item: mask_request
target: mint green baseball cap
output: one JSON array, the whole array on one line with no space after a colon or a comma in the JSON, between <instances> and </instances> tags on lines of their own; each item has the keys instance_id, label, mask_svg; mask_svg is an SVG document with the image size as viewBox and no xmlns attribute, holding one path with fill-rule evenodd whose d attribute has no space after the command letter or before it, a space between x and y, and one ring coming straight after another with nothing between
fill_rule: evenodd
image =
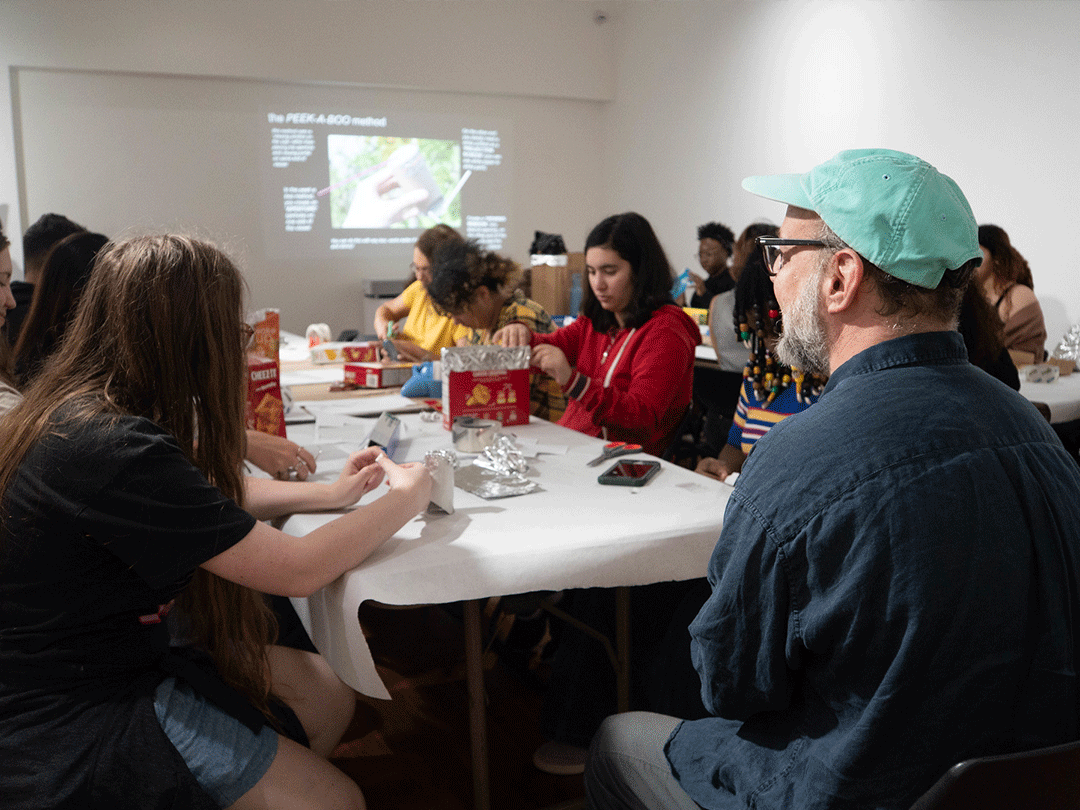
<instances>
[{"instance_id":1,"label":"mint green baseball cap","mask_svg":"<svg viewBox=\"0 0 1080 810\"><path fill-rule=\"evenodd\" d=\"M936 289L946 270L957 268L980 255L977 224L967 201L956 182L916 156L887 149L846 150L803 174L752 176L743 180L743 188L759 196L813 211L847 244L886 273L923 288Z\"/></svg>"}]
</instances>

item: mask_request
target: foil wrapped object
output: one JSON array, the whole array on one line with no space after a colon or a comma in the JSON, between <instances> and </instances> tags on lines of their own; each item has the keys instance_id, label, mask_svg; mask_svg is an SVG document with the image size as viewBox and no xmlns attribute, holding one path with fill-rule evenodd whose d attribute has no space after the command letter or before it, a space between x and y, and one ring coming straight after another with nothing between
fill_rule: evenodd
<instances>
[{"instance_id":1,"label":"foil wrapped object","mask_svg":"<svg viewBox=\"0 0 1080 810\"><path fill-rule=\"evenodd\" d=\"M495 436L493 441L482 451L480 460L482 465L499 473L524 475L529 469L528 463L511 436L500 433Z\"/></svg>"},{"instance_id":2,"label":"foil wrapped object","mask_svg":"<svg viewBox=\"0 0 1080 810\"><path fill-rule=\"evenodd\" d=\"M442 359L444 378L449 372L515 369L528 369L531 356L531 348L527 346L509 347L493 345L476 345L472 346L451 347L442 349Z\"/></svg>"},{"instance_id":3,"label":"foil wrapped object","mask_svg":"<svg viewBox=\"0 0 1080 810\"><path fill-rule=\"evenodd\" d=\"M1080 362L1080 324L1074 324L1063 337L1061 341L1051 354L1051 356L1058 359L1071 360L1076 363Z\"/></svg>"},{"instance_id":4,"label":"foil wrapped object","mask_svg":"<svg viewBox=\"0 0 1080 810\"><path fill-rule=\"evenodd\" d=\"M426 453L424 462L432 478L432 487L428 512L444 512L448 514L454 514L453 493L455 481L454 469L456 465L456 456L452 451L444 450L436 450Z\"/></svg>"}]
</instances>

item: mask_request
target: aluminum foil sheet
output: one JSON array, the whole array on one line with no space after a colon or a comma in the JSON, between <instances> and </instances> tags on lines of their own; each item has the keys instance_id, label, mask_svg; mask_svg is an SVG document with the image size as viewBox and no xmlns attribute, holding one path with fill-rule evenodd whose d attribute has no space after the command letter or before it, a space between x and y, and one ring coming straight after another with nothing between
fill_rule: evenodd
<instances>
[{"instance_id":1,"label":"aluminum foil sheet","mask_svg":"<svg viewBox=\"0 0 1080 810\"><path fill-rule=\"evenodd\" d=\"M540 490L539 484L520 474L505 474L473 464L459 468L454 474L455 486L485 499L496 499L525 494Z\"/></svg>"},{"instance_id":2,"label":"aluminum foil sheet","mask_svg":"<svg viewBox=\"0 0 1080 810\"><path fill-rule=\"evenodd\" d=\"M1059 359L1072 360L1076 363L1080 362L1080 324L1074 324L1063 337L1061 341L1051 354L1052 357Z\"/></svg>"},{"instance_id":3,"label":"aluminum foil sheet","mask_svg":"<svg viewBox=\"0 0 1080 810\"><path fill-rule=\"evenodd\" d=\"M528 463L510 435L499 433L489 446L484 449L474 464L460 468L455 473L455 485L484 499L494 499L524 494L539 490L541 486L524 475L529 471Z\"/></svg>"},{"instance_id":4,"label":"aluminum foil sheet","mask_svg":"<svg viewBox=\"0 0 1080 810\"><path fill-rule=\"evenodd\" d=\"M428 512L444 512L448 514L454 514L453 493L455 478L456 455L452 451L446 450L437 450L426 453L425 458L425 464L432 478L432 487Z\"/></svg>"},{"instance_id":5,"label":"aluminum foil sheet","mask_svg":"<svg viewBox=\"0 0 1080 810\"><path fill-rule=\"evenodd\" d=\"M509 369L528 369L531 356L531 348L527 346L510 347L490 345L451 347L442 349L442 359L444 379L449 372L498 370Z\"/></svg>"}]
</instances>

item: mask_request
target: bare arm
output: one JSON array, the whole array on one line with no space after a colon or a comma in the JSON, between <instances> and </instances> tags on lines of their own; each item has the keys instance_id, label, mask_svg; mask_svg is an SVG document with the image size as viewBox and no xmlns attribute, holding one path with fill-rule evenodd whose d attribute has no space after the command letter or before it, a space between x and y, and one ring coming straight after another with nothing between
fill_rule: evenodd
<instances>
[{"instance_id":1,"label":"bare arm","mask_svg":"<svg viewBox=\"0 0 1080 810\"><path fill-rule=\"evenodd\" d=\"M425 507L430 499L431 478L424 464L396 465L384 455L379 455L376 462L386 475L389 491L370 504L357 508L301 537L286 534L260 522L238 543L204 563L203 568L223 578L262 592L288 596L307 596L358 565Z\"/></svg>"},{"instance_id":2,"label":"bare arm","mask_svg":"<svg viewBox=\"0 0 1080 810\"><path fill-rule=\"evenodd\" d=\"M374 328L379 340L385 340L387 336L387 326L392 321L396 321L406 318L409 313L409 308L404 299L404 292L391 301L378 306L374 319Z\"/></svg>"},{"instance_id":3,"label":"bare arm","mask_svg":"<svg viewBox=\"0 0 1080 810\"><path fill-rule=\"evenodd\" d=\"M731 473L740 472L746 457L740 448L726 443L719 453L718 458L702 458L694 471L723 482Z\"/></svg>"},{"instance_id":4,"label":"bare arm","mask_svg":"<svg viewBox=\"0 0 1080 810\"><path fill-rule=\"evenodd\" d=\"M375 461L381 449L377 447L370 447L352 454L336 481L332 483L314 483L246 477L244 481L245 493L244 508L259 520L267 520L297 512L318 511L343 508L353 504L382 480L384 471Z\"/></svg>"},{"instance_id":5,"label":"bare arm","mask_svg":"<svg viewBox=\"0 0 1080 810\"><path fill-rule=\"evenodd\" d=\"M254 430L248 429L246 458L262 470L281 480L288 480L293 472L301 482L316 470L315 458L309 451L286 438Z\"/></svg>"}]
</instances>

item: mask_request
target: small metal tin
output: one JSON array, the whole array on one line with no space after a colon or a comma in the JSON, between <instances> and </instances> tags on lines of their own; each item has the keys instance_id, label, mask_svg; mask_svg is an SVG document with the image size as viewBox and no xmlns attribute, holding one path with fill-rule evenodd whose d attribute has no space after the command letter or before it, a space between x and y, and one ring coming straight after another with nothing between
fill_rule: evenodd
<instances>
[{"instance_id":1,"label":"small metal tin","mask_svg":"<svg viewBox=\"0 0 1080 810\"><path fill-rule=\"evenodd\" d=\"M498 431L502 428L500 421L464 416L453 419L451 431L454 448L459 452L468 453L479 453L492 444Z\"/></svg>"}]
</instances>

